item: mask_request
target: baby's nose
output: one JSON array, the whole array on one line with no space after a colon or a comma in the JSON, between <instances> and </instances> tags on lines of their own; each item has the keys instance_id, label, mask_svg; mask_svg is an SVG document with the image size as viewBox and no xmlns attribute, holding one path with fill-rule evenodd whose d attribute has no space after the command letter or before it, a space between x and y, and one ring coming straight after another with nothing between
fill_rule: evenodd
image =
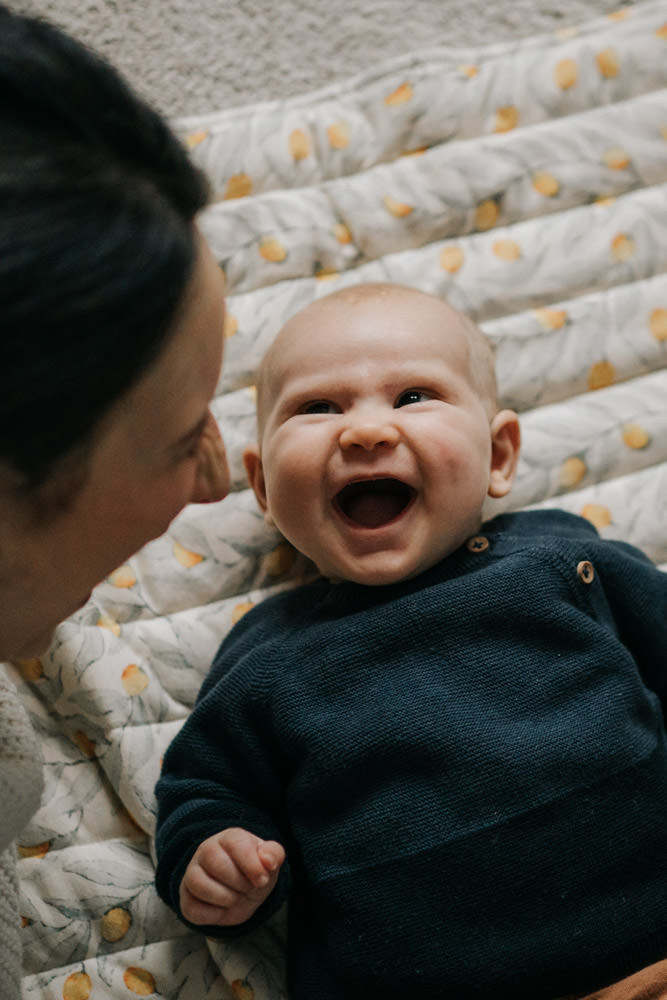
<instances>
[{"instance_id":1,"label":"baby's nose","mask_svg":"<svg viewBox=\"0 0 667 1000\"><path fill-rule=\"evenodd\" d=\"M342 432L339 439L340 447L344 450L356 448L361 448L367 451L371 451L378 447L395 447L399 441L399 433L396 427L390 423L379 420L366 419L350 422Z\"/></svg>"}]
</instances>

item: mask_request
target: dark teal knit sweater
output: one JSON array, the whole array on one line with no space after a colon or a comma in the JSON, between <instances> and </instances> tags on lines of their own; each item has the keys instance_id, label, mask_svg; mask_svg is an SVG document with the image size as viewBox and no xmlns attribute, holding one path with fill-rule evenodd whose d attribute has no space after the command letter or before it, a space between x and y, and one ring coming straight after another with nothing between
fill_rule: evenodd
<instances>
[{"instance_id":1,"label":"dark teal knit sweater","mask_svg":"<svg viewBox=\"0 0 667 1000\"><path fill-rule=\"evenodd\" d=\"M383 588L319 581L268 600L242 619L222 645L193 713L170 748L158 786L157 885L160 894L178 913L178 888L186 865L200 841L230 825L284 842L289 856L275 893L239 934L276 910L289 894L288 970L291 1000L427 1000L497 998L536 1000L599 988L667 955L667 750L663 707L667 701L667 579L641 553L621 543L601 541L589 523L559 512L533 512L499 517L482 528L483 541L463 548L416 579ZM222 936L229 932L206 926L205 933Z\"/></svg>"}]
</instances>

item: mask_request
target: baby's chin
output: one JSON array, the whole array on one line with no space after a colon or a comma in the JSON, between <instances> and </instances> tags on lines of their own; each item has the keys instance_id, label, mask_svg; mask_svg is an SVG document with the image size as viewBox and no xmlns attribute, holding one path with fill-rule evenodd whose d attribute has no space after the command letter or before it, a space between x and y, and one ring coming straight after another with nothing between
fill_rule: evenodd
<instances>
[{"instance_id":1,"label":"baby's chin","mask_svg":"<svg viewBox=\"0 0 667 1000\"><path fill-rule=\"evenodd\" d=\"M427 563L414 567L393 568L389 567L363 567L351 569L320 569L321 574L332 584L352 583L364 586L374 587L390 586L418 576L440 560L432 560Z\"/></svg>"},{"instance_id":2,"label":"baby's chin","mask_svg":"<svg viewBox=\"0 0 667 1000\"><path fill-rule=\"evenodd\" d=\"M453 554L472 536L467 530L463 536L454 540L450 539L439 548L427 547L415 547L412 552L382 549L355 558L351 553L346 557L319 561L312 559L321 575L333 584L352 583L372 587L389 586L409 580L419 576Z\"/></svg>"}]
</instances>

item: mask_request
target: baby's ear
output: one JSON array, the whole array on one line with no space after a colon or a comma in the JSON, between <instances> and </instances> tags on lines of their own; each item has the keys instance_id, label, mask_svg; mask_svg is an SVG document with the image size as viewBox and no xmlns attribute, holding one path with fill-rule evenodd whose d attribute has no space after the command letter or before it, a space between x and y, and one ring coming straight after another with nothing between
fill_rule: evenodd
<instances>
[{"instance_id":1,"label":"baby's ear","mask_svg":"<svg viewBox=\"0 0 667 1000\"><path fill-rule=\"evenodd\" d=\"M520 429L518 415L512 410L503 410L496 414L491 423L492 450L488 492L489 496L497 498L507 495L512 488L517 466L520 448Z\"/></svg>"},{"instance_id":2,"label":"baby's ear","mask_svg":"<svg viewBox=\"0 0 667 1000\"><path fill-rule=\"evenodd\" d=\"M254 492L258 503L264 515L267 524L273 525L273 521L269 513L267 500L263 467L259 448L255 443L245 448L243 454L243 461L248 481Z\"/></svg>"}]
</instances>

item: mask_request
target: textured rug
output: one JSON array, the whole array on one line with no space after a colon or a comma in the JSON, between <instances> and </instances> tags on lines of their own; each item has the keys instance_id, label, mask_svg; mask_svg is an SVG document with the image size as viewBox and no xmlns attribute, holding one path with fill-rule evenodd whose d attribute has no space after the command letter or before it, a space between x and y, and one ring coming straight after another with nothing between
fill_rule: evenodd
<instances>
[{"instance_id":1,"label":"textured rug","mask_svg":"<svg viewBox=\"0 0 667 1000\"><path fill-rule=\"evenodd\" d=\"M348 77L384 60L436 45L475 46L552 31L633 5L631 0L372 0L360 4L357 0L310 0L199 0L10 0L18 8L44 14L112 59L156 106L169 115L191 114L301 93Z\"/></svg>"}]
</instances>

